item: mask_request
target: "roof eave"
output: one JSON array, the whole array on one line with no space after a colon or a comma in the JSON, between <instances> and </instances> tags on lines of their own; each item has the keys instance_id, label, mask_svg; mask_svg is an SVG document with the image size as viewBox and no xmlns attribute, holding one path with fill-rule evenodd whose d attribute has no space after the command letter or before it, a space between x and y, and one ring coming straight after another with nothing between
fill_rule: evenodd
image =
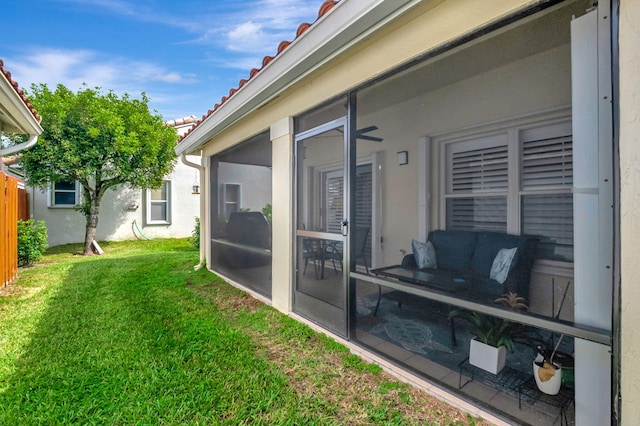
<instances>
[{"instance_id":1,"label":"roof eave","mask_svg":"<svg viewBox=\"0 0 640 426\"><path fill-rule=\"evenodd\" d=\"M41 134L43 130L40 124L29 107L25 103L21 96L19 96L12 84L2 72L0 72L0 130L14 133L25 134L36 136Z\"/></svg>"},{"instance_id":2,"label":"roof eave","mask_svg":"<svg viewBox=\"0 0 640 426\"><path fill-rule=\"evenodd\" d=\"M291 44L230 97L215 111L189 133L175 149L177 154L188 153L197 150L225 129L241 119L252 111L269 102L299 81L366 37L378 28L393 20L415 6L429 0L396 0L392 2L383 0L352 0L339 2L330 13L318 20L301 36L294 40Z\"/></svg>"}]
</instances>

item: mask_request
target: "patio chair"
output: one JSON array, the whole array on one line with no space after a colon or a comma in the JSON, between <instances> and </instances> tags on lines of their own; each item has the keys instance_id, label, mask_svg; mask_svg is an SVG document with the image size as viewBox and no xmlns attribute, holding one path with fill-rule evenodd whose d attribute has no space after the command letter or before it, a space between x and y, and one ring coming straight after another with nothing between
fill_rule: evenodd
<instances>
[{"instance_id":1,"label":"patio chair","mask_svg":"<svg viewBox=\"0 0 640 426\"><path fill-rule=\"evenodd\" d=\"M369 270L366 257L366 244L369 236L370 228L368 227L356 227L355 255L355 259L362 258L367 274L369 273ZM337 273L336 262L338 260L341 271L343 267L342 261L343 255L342 242L334 241L325 248L325 260L331 260L335 272Z\"/></svg>"}]
</instances>

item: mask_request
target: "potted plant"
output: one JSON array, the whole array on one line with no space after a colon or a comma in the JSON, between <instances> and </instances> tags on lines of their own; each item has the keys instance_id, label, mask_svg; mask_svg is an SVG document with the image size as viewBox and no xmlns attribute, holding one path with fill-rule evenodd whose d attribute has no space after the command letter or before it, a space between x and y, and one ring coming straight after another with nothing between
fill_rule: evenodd
<instances>
[{"instance_id":1,"label":"potted plant","mask_svg":"<svg viewBox=\"0 0 640 426\"><path fill-rule=\"evenodd\" d=\"M533 370L534 376L538 389L545 394L554 395L558 395L562 382L562 363L569 364L573 367L573 358L556 351L565 335L561 335L553 350L545 350L543 346L538 346L538 354L533 363Z\"/></svg>"},{"instance_id":2,"label":"potted plant","mask_svg":"<svg viewBox=\"0 0 640 426\"><path fill-rule=\"evenodd\" d=\"M523 326L518 323L476 312L464 310L455 310L450 312L450 318L462 318L470 323L474 337L470 340L469 359L470 364L497 375L505 365L507 350L513 350L517 338L522 335ZM528 309L525 299L514 293L508 293L494 301L514 311L522 311Z\"/></svg>"}]
</instances>

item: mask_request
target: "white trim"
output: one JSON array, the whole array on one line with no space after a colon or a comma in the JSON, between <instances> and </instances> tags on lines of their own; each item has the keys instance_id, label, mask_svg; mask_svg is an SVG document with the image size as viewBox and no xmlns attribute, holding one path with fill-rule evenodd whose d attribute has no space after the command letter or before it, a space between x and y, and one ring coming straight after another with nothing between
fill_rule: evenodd
<instances>
[{"instance_id":1,"label":"white trim","mask_svg":"<svg viewBox=\"0 0 640 426\"><path fill-rule=\"evenodd\" d=\"M227 200L228 188L233 187L237 187L237 193L236 210L234 210L239 212L242 207L243 203L242 196L242 184L233 182L224 182L220 184L221 186L221 193L219 211L220 216L228 218L230 214L227 209L227 206L233 203Z\"/></svg>"},{"instance_id":2,"label":"white trim","mask_svg":"<svg viewBox=\"0 0 640 426\"><path fill-rule=\"evenodd\" d=\"M47 188L47 207L54 209L74 209L81 204L82 198L82 187L78 181L74 181L75 187L73 191L74 193L74 204L61 204L55 203L55 192L71 192L69 189L68 191L62 190L55 190L54 187L57 182L49 184Z\"/></svg>"},{"instance_id":3,"label":"white trim","mask_svg":"<svg viewBox=\"0 0 640 426\"><path fill-rule=\"evenodd\" d=\"M371 264L372 269L384 265L383 245L382 241L383 217L384 206L383 205L382 182L384 182L384 175L383 156L381 151L371 153L370 160L372 167L372 215L371 238L372 243Z\"/></svg>"},{"instance_id":4,"label":"white trim","mask_svg":"<svg viewBox=\"0 0 640 426\"><path fill-rule=\"evenodd\" d=\"M166 199L164 200L166 212L166 220L152 220L151 215L151 206L152 202L158 202L161 200L151 200L151 189L145 189L146 225L167 225L171 224L172 214L172 184L171 180L164 180L162 186L166 185Z\"/></svg>"},{"instance_id":5,"label":"white trim","mask_svg":"<svg viewBox=\"0 0 640 426\"><path fill-rule=\"evenodd\" d=\"M418 239L421 241L426 241L430 230L431 210L431 195L430 191L431 185L430 173L431 167L431 138L427 136L419 137L418 144Z\"/></svg>"},{"instance_id":6,"label":"white trim","mask_svg":"<svg viewBox=\"0 0 640 426\"><path fill-rule=\"evenodd\" d=\"M506 197L506 232L518 235L523 233L522 210L522 202L526 196L554 194L571 194L572 188L563 181L553 182L553 186L548 184L533 186L529 180L527 187L522 187L523 173L528 170L522 165L523 147L527 142L555 138L559 135L565 136L571 133L570 108L563 107L517 117L465 128L458 131L443 133L431 138L431 143L437 145L440 168L438 174L440 192L439 197L439 210L438 226L443 230L447 223L447 199L466 198ZM506 166L506 187L502 180L500 185L495 186L492 177L488 187L462 189L459 193L455 192L449 183L451 171L448 166L451 162L452 152L487 149L493 146L499 147L506 146ZM500 154L501 165L505 162L504 155ZM560 275L566 275L565 271Z\"/></svg>"}]
</instances>

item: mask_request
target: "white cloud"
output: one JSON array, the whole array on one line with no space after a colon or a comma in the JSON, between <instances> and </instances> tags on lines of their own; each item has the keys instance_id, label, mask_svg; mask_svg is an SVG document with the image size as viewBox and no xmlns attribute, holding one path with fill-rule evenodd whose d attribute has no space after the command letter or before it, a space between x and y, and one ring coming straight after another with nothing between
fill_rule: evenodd
<instances>
[{"instance_id":1,"label":"white cloud","mask_svg":"<svg viewBox=\"0 0 640 426\"><path fill-rule=\"evenodd\" d=\"M88 50L71 50L39 48L35 47L22 57L12 59L12 71L19 79L20 84L27 87L32 83L44 83L53 88L60 83L72 90L77 90L85 83L90 87L98 86L107 89L112 89L118 92L123 92L143 85L139 83L155 82L189 84L197 80L194 74L182 74L151 63L129 60L124 58L110 57Z\"/></svg>"},{"instance_id":2,"label":"white cloud","mask_svg":"<svg viewBox=\"0 0 640 426\"><path fill-rule=\"evenodd\" d=\"M263 29L263 25L248 21L240 24L227 33L227 48L232 51L249 52L264 51L270 47L269 42L269 37L267 37Z\"/></svg>"}]
</instances>

